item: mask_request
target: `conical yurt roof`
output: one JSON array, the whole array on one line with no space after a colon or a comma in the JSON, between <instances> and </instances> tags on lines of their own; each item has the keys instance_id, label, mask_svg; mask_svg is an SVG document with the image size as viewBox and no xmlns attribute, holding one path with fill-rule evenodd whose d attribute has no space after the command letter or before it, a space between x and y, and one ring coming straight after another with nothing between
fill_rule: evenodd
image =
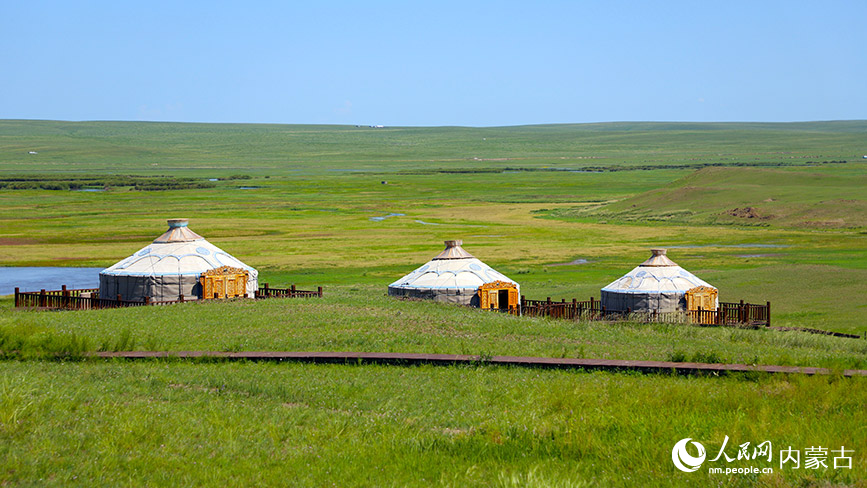
<instances>
[{"instance_id":1,"label":"conical yurt roof","mask_svg":"<svg viewBox=\"0 0 867 488\"><path fill-rule=\"evenodd\" d=\"M484 263L463 249L461 240L444 241L447 248L431 260L405 276L389 285L389 288L426 289L434 290L439 289L449 289L476 290L483 284L499 281L517 283Z\"/></svg>"},{"instance_id":2,"label":"conical yurt roof","mask_svg":"<svg viewBox=\"0 0 867 488\"><path fill-rule=\"evenodd\" d=\"M198 275L206 271L224 266L236 267L247 270L253 279L257 277L257 271L206 240L188 228L188 219L168 219L169 229L147 246L103 271L99 274L112 275L148 276L167 275Z\"/></svg>"},{"instance_id":3,"label":"conical yurt roof","mask_svg":"<svg viewBox=\"0 0 867 488\"><path fill-rule=\"evenodd\" d=\"M667 257L665 249L652 249L653 255L644 262L619 279L602 288L601 292L624 293L656 294L675 293L684 293L690 289L700 286L716 288L681 267Z\"/></svg>"}]
</instances>

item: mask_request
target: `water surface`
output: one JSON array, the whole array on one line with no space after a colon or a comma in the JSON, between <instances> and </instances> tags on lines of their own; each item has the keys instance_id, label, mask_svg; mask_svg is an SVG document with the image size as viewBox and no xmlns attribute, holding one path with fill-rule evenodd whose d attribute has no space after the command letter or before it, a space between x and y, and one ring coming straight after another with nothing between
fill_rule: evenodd
<instances>
[{"instance_id":1,"label":"water surface","mask_svg":"<svg viewBox=\"0 0 867 488\"><path fill-rule=\"evenodd\" d=\"M390 213L384 216L369 217L370 222L371 221L377 221L375 222L383 221L388 218L400 216L405 216L405 214L401 213Z\"/></svg>"},{"instance_id":2,"label":"water surface","mask_svg":"<svg viewBox=\"0 0 867 488\"><path fill-rule=\"evenodd\" d=\"M6 295L13 294L16 286L22 291L59 290L65 284L68 289L96 288L100 285L98 275L104 268L49 267L0 267L0 295Z\"/></svg>"}]
</instances>

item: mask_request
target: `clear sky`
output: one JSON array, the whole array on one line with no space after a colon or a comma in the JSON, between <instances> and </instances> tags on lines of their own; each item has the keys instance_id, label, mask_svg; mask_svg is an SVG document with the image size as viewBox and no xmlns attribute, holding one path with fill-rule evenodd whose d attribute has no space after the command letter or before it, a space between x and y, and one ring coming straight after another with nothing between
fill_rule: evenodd
<instances>
[{"instance_id":1,"label":"clear sky","mask_svg":"<svg viewBox=\"0 0 867 488\"><path fill-rule=\"evenodd\" d=\"M867 119L867 0L585 1L316 1L78 1L0 0L0 118L83 120L149 120L158 121L481 126L618 121L788 121Z\"/></svg>"}]
</instances>

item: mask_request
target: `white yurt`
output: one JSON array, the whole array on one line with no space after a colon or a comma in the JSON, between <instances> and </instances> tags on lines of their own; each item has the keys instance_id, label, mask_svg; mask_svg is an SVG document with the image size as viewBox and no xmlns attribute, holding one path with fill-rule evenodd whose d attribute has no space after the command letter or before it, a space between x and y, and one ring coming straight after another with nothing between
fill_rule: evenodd
<instances>
[{"instance_id":1,"label":"white yurt","mask_svg":"<svg viewBox=\"0 0 867 488\"><path fill-rule=\"evenodd\" d=\"M490 267L463 249L461 240L445 241L446 248L432 260L388 286L389 296L430 299L442 302L507 309L517 306L520 294L519 285L514 281ZM483 287L485 293L485 297L480 297L480 291Z\"/></svg>"},{"instance_id":2,"label":"white yurt","mask_svg":"<svg viewBox=\"0 0 867 488\"><path fill-rule=\"evenodd\" d=\"M608 311L624 311L645 312L649 311L666 312L682 311L696 309L700 306L708 310L716 310L718 306L717 289L681 267L667 257L665 249L652 249L652 256L625 275L601 289L601 305Z\"/></svg>"},{"instance_id":3,"label":"white yurt","mask_svg":"<svg viewBox=\"0 0 867 488\"><path fill-rule=\"evenodd\" d=\"M254 297L258 287L258 272L206 240L188 228L188 219L168 219L169 229L150 244L129 257L102 271L99 276L99 294L100 298L115 299L119 294L124 301L144 301L146 297L152 301L174 301L183 296L185 300L219 297L219 298L241 296Z\"/></svg>"}]
</instances>

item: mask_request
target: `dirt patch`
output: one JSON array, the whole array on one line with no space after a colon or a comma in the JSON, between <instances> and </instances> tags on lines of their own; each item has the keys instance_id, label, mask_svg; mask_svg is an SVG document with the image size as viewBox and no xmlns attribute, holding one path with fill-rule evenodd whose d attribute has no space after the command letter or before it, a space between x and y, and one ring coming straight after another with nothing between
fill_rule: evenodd
<instances>
[{"instance_id":1,"label":"dirt patch","mask_svg":"<svg viewBox=\"0 0 867 488\"><path fill-rule=\"evenodd\" d=\"M767 220L773 218L773 216L763 216L759 214L756 208L752 207L746 207L742 208L737 208L726 211L724 214L735 217L749 219L763 220Z\"/></svg>"},{"instance_id":2,"label":"dirt patch","mask_svg":"<svg viewBox=\"0 0 867 488\"><path fill-rule=\"evenodd\" d=\"M35 244L38 242L33 239L16 238L12 238L6 237L8 238L0 238L0 245L6 245L10 246L19 245L26 245Z\"/></svg>"}]
</instances>

